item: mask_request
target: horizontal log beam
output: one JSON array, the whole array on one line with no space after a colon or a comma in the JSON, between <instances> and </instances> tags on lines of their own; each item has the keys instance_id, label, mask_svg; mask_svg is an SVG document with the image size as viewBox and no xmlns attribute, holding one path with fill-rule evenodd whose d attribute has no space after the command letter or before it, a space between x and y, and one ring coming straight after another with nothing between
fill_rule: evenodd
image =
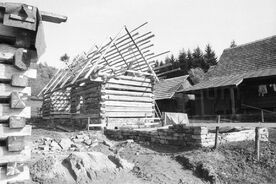
<instances>
[{"instance_id":1,"label":"horizontal log beam","mask_svg":"<svg viewBox=\"0 0 276 184\"><path fill-rule=\"evenodd\" d=\"M26 125L26 126L22 128L18 128L14 129L9 128L9 126L5 124L0 124L0 140L4 140L8 138L6 137L17 136L29 136L31 135L31 131L32 129L31 125Z\"/></svg>"},{"instance_id":2,"label":"horizontal log beam","mask_svg":"<svg viewBox=\"0 0 276 184\"><path fill-rule=\"evenodd\" d=\"M0 98L6 98L10 97L12 91L13 92L18 92L26 94L29 96L31 96L31 88L29 87L16 87L12 86L9 84L2 84L4 83L0 84Z\"/></svg>"},{"instance_id":3,"label":"horizontal log beam","mask_svg":"<svg viewBox=\"0 0 276 184\"><path fill-rule=\"evenodd\" d=\"M127 91L111 90L105 89L107 90L102 90L102 92L101 90L102 94L111 95L121 95L130 96L145 97L151 97L155 96L151 93L137 92Z\"/></svg>"},{"instance_id":4,"label":"horizontal log beam","mask_svg":"<svg viewBox=\"0 0 276 184\"><path fill-rule=\"evenodd\" d=\"M139 97L127 96L111 95L105 95L101 97L103 100L108 101L123 101L138 102L152 102L153 104L154 100L154 99L150 97Z\"/></svg>"},{"instance_id":5,"label":"horizontal log beam","mask_svg":"<svg viewBox=\"0 0 276 184\"><path fill-rule=\"evenodd\" d=\"M117 84L111 84L107 83L105 86L106 89L113 89L124 90L133 91L148 92L152 92L152 88L150 87L144 87L132 86L128 86Z\"/></svg>"},{"instance_id":6,"label":"horizontal log beam","mask_svg":"<svg viewBox=\"0 0 276 184\"><path fill-rule=\"evenodd\" d=\"M18 116L26 118L31 118L31 107L26 107L23 109L11 109L9 105L7 104L0 104L0 120L8 120L10 116Z\"/></svg>"},{"instance_id":7,"label":"horizontal log beam","mask_svg":"<svg viewBox=\"0 0 276 184\"><path fill-rule=\"evenodd\" d=\"M105 113L106 117L110 118L115 117L123 117L121 118L128 117L126 118L135 117L150 117L154 116L154 113L152 112L107 112Z\"/></svg>"},{"instance_id":8,"label":"horizontal log beam","mask_svg":"<svg viewBox=\"0 0 276 184\"><path fill-rule=\"evenodd\" d=\"M272 129L272 127L276 128L276 123L249 123L251 122L247 123L245 122L243 123L189 123L188 126L197 126L214 127L263 127L267 128L271 127Z\"/></svg>"},{"instance_id":9,"label":"horizontal log beam","mask_svg":"<svg viewBox=\"0 0 276 184\"><path fill-rule=\"evenodd\" d=\"M0 165L2 165L11 162L26 162L31 159L31 147L30 145L26 145L24 149L24 150L17 152L9 152L7 148L7 147L0 146Z\"/></svg>"},{"instance_id":10,"label":"horizontal log beam","mask_svg":"<svg viewBox=\"0 0 276 184\"><path fill-rule=\"evenodd\" d=\"M104 106L112 106L127 107L154 107L154 103L150 103L134 102L128 102L112 101L104 101L106 102L102 102L100 103Z\"/></svg>"},{"instance_id":11,"label":"horizontal log beam","mask_svg":"<svg viewBox=\"0 0 276 184\"><path fill-rule=\"evenodd\" d=\"M10 80L12 79L12 75L15 74L19 74L25 76L29 78L36 78L37 73L36 70L37 69L29 69L26 71L21 71L17 69L11 65L0 64L0 81L3 80Z\"/></svg>"}]
</instances>

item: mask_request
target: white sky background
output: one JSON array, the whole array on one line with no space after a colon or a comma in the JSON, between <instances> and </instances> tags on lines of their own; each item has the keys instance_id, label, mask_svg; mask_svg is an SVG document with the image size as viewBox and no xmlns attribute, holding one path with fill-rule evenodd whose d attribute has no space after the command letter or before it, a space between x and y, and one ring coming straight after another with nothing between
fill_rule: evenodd
<instances>
[{"instance_id":1,"label":"white sky background","mask_svg":"<svg viewBox=\"0 0 276 184\"><path fill-rule=\"evenodd\" d=\"M155 53L170 50L172 54L177 55L181 49L193 49L198 46L203 49L209 42L219 57L224 49L230 46L230 42L234 39L238 45L271 36L276 34L276 0L77 0L79 1L70 0L6 0L10 2L19 2L37 6L40 10L47 11L68 16L68 22L60 24L44 23L45 37L47 46L46 53L40 58L40 62L46 62L50 65L59 67L64 65L59 61L60 56L66 53L72 58L76 55L91 48L94 44L101 45L101 43L106 41L109 36L115 36L125 24L130 30L145 22L149 22L145 29L151 31L156 35L153 40ZM164 59L165 55L158 59L160 60Z\"/></svg>"}]
</instances>

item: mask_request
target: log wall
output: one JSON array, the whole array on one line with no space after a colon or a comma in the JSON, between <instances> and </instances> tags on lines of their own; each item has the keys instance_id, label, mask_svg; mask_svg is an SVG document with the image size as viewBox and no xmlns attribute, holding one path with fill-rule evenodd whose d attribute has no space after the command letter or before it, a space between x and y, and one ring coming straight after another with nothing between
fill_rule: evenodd
<instances>
[{"instance_id":1,"label":"log wall","mask_svg":"<svg viewBox=\"0 0 276 184\"><path fill-rule=\"evenodd\" d=\"M57 115L60 111L60 114L69 113L74 119L89 118L90 124L103 124L106 126L113 128L124 126L132 126L136 124L141 124L144 120L144 118L154 118L154 104L152 83L151 79L142 77L121 76L117 78L112 78L106 81L99 82L87 80L75 84L69 89L61 91L45 94L44 95L43 109L42 109L44 117L53 114Z\"/></svg>"}]
</instances>

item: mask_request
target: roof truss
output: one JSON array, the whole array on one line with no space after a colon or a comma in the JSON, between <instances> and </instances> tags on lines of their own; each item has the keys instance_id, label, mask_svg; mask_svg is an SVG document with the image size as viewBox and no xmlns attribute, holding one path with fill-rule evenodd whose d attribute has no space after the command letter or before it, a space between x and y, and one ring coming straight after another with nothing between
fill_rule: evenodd
<instances>
[{"instance_id":1,"label":"roof truss","mask_svg":"<svg viewBox=\"0 0 276 184\"><path fill-rule=\"evenodd\" d=\"M59 70L49 83L47 84L39 94L40 95L44 93L52 92L60 89L68 87L74 84L74 83L83 81L89 78L92 80L97 76L106 76L109 78L116 76L124 75L128 73L132 73L134 75L141 75L152 76L156 81L160 81L152 68L152 67L155 62L155 58L161 55L168 53L169 51L157 54L154 54L150 49L153 45L150 39L155 36L150 32L140 34L137 30L148 23L145 23L130 31L129 31L126 25L114 38L110 38L107 44L105 44L99 47L95 46L89 53L77 58L69 64L67 69Z\"/></svg>"}]
</instances>

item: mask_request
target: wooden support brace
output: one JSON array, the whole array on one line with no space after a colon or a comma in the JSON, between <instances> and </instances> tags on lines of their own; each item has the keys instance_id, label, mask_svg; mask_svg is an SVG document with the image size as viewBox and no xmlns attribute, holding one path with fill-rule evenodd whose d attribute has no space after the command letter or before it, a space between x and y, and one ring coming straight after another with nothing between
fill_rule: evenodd
<instances>
[{"instance_id":1,"label":"wooden support brace","mask_svg":"<svg viewBox=\"0 0 276 184\"><path fill-rule=\"evenodd\" d=\"M259 129L261 128L257 127L255 129L255 150L257 161L259 161L260 157L260 133Z\"/></svg>"}]
</instances>

